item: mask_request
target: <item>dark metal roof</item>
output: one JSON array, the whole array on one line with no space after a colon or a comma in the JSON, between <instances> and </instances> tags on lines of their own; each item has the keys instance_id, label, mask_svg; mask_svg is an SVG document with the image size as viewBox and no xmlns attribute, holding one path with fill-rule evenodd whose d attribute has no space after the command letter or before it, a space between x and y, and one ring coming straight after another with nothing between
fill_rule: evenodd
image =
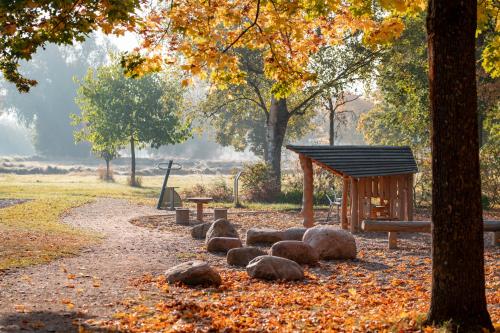
<instances>
[{"instance_id":1,"label":"dark metal roof","mask_svg":"<svg viewBox=\"0 0 500 333\"><path fill-rule=\"evenodd\" d=\"M407 146L395 147L397 146L353 146L349 145L341 146L329 146L325 145L311 146L287 145L286 148L310 158L315 162L323 165L334 170L343 175L351 176L356 178L361 177L392 175L415 173L419 171L418 170L411 148Z\"/></svg>"}]
</instances>

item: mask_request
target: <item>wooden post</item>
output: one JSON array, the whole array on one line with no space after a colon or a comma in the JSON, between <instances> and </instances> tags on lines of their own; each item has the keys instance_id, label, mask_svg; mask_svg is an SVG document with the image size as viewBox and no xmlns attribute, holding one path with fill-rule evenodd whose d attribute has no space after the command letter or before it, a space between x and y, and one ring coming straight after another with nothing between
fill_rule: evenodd
<instances>
[{"instance_id":1,"label":"wooden post","mask_svg":"<svg viewBox=\"0 0 500 333\"><path fill-rule=\"evenodd\" d=\"M214 208L214 221L215 221L219 219L223 219L227 220L227 215L228 209L226 208Z\"/></svg>"},{"instance_id":2,"label":"wooden post","mask_svg":"<svg viewBox=\"0 0 500 333\"><path fill-rule=\"evenodd\" d=\"M360 231L360 229L361 221L365 219L365 187L366 179L364 178L360 178L358 182L358 221L356 229L356 231Z\"/></svg>"},{"instance_id":3,"label":"wooden post","mask_svg":"<svg viewBox=\"0 0 500 333\"><path fill-rule=\"evenodd\" d=\"M379 180L380 176L379 178L378 176L373 178L373 183L372 196L375 197L379 197Z\"/></svg>"},{"instance_id":4,"label":"wooden post","mask_svg":"<svg viewBox=\"0 0 500 333\"><path fill-rule=\"evenodd\" d=\"M389 249L397 249L397 232L388 232L388 245Z\"/></svg>"},{"instance_id":5,"label":"wooden post","mask_svg":"<svg viewBox=\"0 0 500 333\"><path fill-rule=\"evenodd\" d=\"M354 178L351 178L351 223L350 228L351 232L357 232L359 228L358 209L358 180Z\"/></svg>"},{"instance_id":6,"label":"wooden post","mask_svg":"<svg viewBox=\"0 0 500 333\"><path fill-rule=\"evenodd\" d=\"M407 209L408 220L411 221L413 220L413 174L409 174L407 177L407 190L408 188L407 195L407 204L406 211Z\"/></svg>"},{"instance_id":7,"label":"wooden post","mask_svg":"<svg viewBox=\"0 0 500 333\"><path fill-rule=\"evenodd\" d=\"M176 208L176 224L185 225L189 225L189 209L187 208Z\"/></svg>"},{"instance_id":8,"label":"wooden post","mask_svg":"<svg viewBox=\"0 0 500 333\"><path fill-rule=\"evenodd\" d=\"M398 197L398 219L400 220L404 220L405 218L405 208L406 188L406 180L404 176L399 176L397 177Z\"/></svg>"},{"instance_id":9,"label":"wooden post","mask_svg":"<svg viewBox=\"0 0 500 333\"><path fill-rule=\"evenodd\" d=\"M309 228L314 226L313 196L313 176L312 159L308 158L301 154L299 154L299 158L302 170L303 170L303 201L301 213L303 217L303 223L304 227Z\"/></svg>"},{"instance_id":10,"label":"wooden post","mask_svg":"<svg viewBox=\"0 0 500 333\"><path fill-rule=\"evenodd\" d=\"M397 176L391 176L390 179L390 214L391 218L396 218L398 213L397 208L397 200L398 196L397 189Z\"/></svg>"},{"instance_id":11,"label":"wooden post","mask_svg":"<svg viewBox=\"0 0 500 333\"><path fill-rule=\"evenodd\" d=\"M344 230L348 229L347 211L348 197L348 193L349 181L348 177L344 176L343 179L343 183L342 202L341 221L341 225Z\"/></svg>"}]
</instances>

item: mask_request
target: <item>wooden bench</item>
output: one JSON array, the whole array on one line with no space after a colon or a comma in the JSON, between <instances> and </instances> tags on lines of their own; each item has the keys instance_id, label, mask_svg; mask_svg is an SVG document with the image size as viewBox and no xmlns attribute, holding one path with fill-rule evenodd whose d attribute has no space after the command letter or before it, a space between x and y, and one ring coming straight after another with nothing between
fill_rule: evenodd
<instances>
[{"instance_id":1,"label":"wooden bench","mask_svg":"<svg viewBox=\"0 0 500 333\"><path fill-rule=\"evenodd\" d=\"M389 249L393 249L397 248L397 236L398 232L422 232L431 233L431 221L396 221L364 220L362 223L362 230L370 232L388 232L388 243ZM500 246L500 221L492 221L488 220L484 222L484 232L494 232L494 241L495 245Z\"/></svg>"}]
</instances>

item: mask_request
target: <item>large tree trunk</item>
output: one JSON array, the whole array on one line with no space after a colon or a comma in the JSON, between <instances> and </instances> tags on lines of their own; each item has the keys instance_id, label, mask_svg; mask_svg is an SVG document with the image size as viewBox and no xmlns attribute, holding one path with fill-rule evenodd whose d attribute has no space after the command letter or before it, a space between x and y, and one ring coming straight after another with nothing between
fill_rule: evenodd
<instances>
[{"instance_id":1,"label":"large tree trunk","mask_svg":"<svg viewBox=\"0 0 500 333\"><path fill-rule=\"evenodd\" d=\"M135 150L135 141L133 135L132 135L130 139L131 155L131 173L130 184L131 186L135 186L137 185L136 180L136 169Z\"/></svg>"},{"instance_id":2,"label":"large tree trunk","mask_svg":"<svg viewBox=\"0 0 500 333\"><path fill-rule=\"evenodd\" d=\"M427 322L441 324L450 321L458 332L480 332L482 327L494 330L486 306L484 272L483 229L479 165L478 127L475 61L476 1L430 0L428 10L429 78L432 125L432 169L433 175L432 200L432 298Z\"/></svg>"},{"instance_id":3,"label":"large tree trunk","mask_svg":"<svg viewBox=\"0 0 500 333\"><path fill-rule=\"evenodd\" d=\"M266 163L271 169L274 185L275 194L281 193L281 152L290 115L288 111L286 99L275 99L273 96L266 125L266 151L265 159Z\"/></svg>"}]
</instances>

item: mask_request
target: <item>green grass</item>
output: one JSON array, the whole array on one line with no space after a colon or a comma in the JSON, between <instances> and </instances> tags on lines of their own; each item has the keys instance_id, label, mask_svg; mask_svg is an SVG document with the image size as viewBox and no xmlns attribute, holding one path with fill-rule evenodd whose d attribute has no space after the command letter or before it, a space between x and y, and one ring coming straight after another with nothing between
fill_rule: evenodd
<instances>
[{"instance_id":1,"label":"green grass","mask_svg":"<svg viewBox=\"0 0 500 333\"><path fill-rule=\"evenodd\" d=\"M128 186L126 176L115 176L115 182L104 182L94 175L69 174L65 175L17 175L1 174L0 179L0 198L19 199L33 199L25 203L5 208L0 210L0 270L42 263L64 256L76 254L81 248L95 243L100 240L100 235L74 228L68 225L60 223L61 216L72 208L91 202L100 197L120 198L136 203L155 206L163 180L163 176L152 176L142 177L142 187L138 188ZM210 175L173 175L169 180L169 186L176 186L180 192L197 184L208 186L220 180L222 176ZM257 210L295 210L300 209L300 205L290 204L243 203L246 209ZM225 203L210 203L208 207L232 207L232 202ZM185 203L186 206L194 207L194 204Z\"/></svg>"}]
</instances>

